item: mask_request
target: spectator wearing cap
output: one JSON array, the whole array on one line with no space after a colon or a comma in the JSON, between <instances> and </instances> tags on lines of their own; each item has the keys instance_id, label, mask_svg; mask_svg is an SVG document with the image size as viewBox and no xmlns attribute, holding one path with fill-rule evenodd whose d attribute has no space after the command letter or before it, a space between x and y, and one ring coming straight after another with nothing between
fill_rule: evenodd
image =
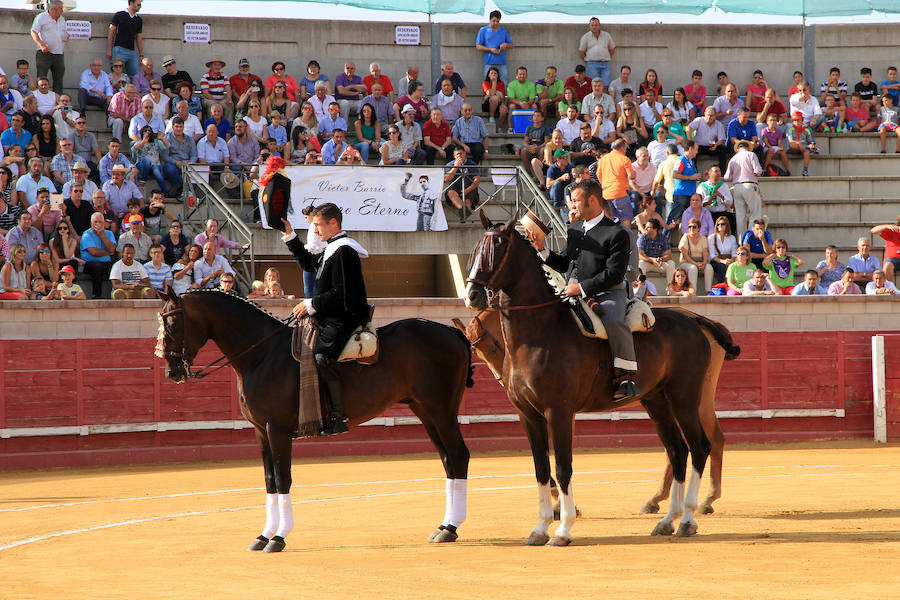
<instances>
[{"instance_id":1,"label":"spectator wearing cap","mask_svg":"<svg viewBox=\"0 0 900 600\"><path fill-rule=\"evenodd\" d=\"M28 160L28 167L29 171L27 175L20 176L16 183L16 189L19 204L26 207L37 203L37 191L43 188L55 192L56 188L51 180L42 174L44 163L41 158L35 157Z\"/></svg>"},{"instance_id":2,"label":"spectator wearing cap","mask_svg":"<svg viewBox=\"0 0 900 600\"><path fill-rule=\"evenodd\" d=\"M545 185L549 192L550 198L555 208L559 210L563 223L568 223L568 209L565 203L564 192L567 185L573 178L573 168L570 162L570 154L567 150L561 149L557 149L554 153L554 162L547 171Z\"/></svg>"},{"instance_id":3,"label":"spectator wearing cap","mask_svg":"<svg viewBox=\"0 0 900 600\"><path fill-rule=\"evenodd\" d=\"M144 230L145 221L142 215L138 214L133 214L128 217L129 229L120 236L117 245L117 252L121 259L124 255L123 251L126 245L132 246L134 253L133 258L139 262L144 263L148 261L150 257L149 251L152 244L151 238Z\"/></svg>"},{"instance_id":4,"label":"spectator wearing cap","mask_svg":"<svg viewBox=\"0 0 900 600\"><path fill-rule=\"evenodd\" d=\"M344 64L344 71L335 77L335 97L340 107L340 115L346 122L349 118L350 111L358 112L362 98L368 94L368 90L361 77L355 73L356 69L355 63L349 61Z\"/></svg>"},{"instance_id":5,"label":"spectator wearing cap","mask_svg":"<svg viewBox=\"0 0 900 600\"><path fill-rule=\"evenodd\" d=\"M229 81L222 72L227 63L220 57L215 56L205 64L209 70L200 80L200 85L204 114L208 115L212 105L218 103L222 105L225 116L229 121L233 121L234 105L232 99Z\"/></svg>"},{"instance_id":6,"label":"spectator wearing cap","mask_svg":"<svg viewBox=\"0 0 900 600\"><path fill-rule=\"evenodd\" d=\"M99 58L94 58L87 69L83 72L80 78L78 94L79 112L85 116L87 105L97 106L106 111L109 106L112 96L116 93L113 89L109 76L103 70L103 64Z\"/></svg>"},{"instance_id":7,"label":"spectator wearing cap","mask_svg":"<svg viewBox=\"0 0 900 600\"><path fill-rule=\"evenodd\" d=\"M412 164L424 164L426 156L424 151L421 146L423 142L422 130L415 121L415 108L408 104L403 107L402 116L395 124L400 133L400 141L405 144L411 151L411 157L409 162Z\"/></svg>"},{"instance_id":8,"label":"spectator wearing cap","mask_svg":"<svg viewBox=\"0 0 900 600\"><path fill-rule=\"evenodd\" d=\"M141 68L139 72L132 77L132 81L135 85L138 93L142 96L150 93L152 82L157 81L161 86L162 80L160 74L154 71L154 62L148 57L144 57L141 61Z\"/></svg>"},{"instance_id":9,"label":"spectator wearing cap","mask_svg":"<svg viewBox=\"0 0 900 600\"><path fill-rule=\"evenodd\" d=\"M108 114L108 124L112 129L113 137L121 140L128 128L131 119L141 111L141 101L140 97L137 93L136 87L132 84L127 84L124 89L113 96L110 103Z\"/></svg>"},{"instance_id":10,"label":"spectator wearing cap","mask_svg":"<svg viewBox=\"0 0 900 600\"><path fill-rule=\"evenodd\" d=\"M104 215L96 211L91 218L91 227L83 233L81 240L81 257L84 261L84 270L92 279L92 297L97 300L102 294L102 284L109 276L112 259L116 251L116 243L112 232L106 230Z\"/></svg>"},{"instance_id":11,"label":"spectator wearing cap","mask_svg":"<svg viewBox=\"0 0 900 600\"><path fill-rule=\"evenodd\" d=\"M23 246L26 251L25 259L27 264L33 262L37 256L37 251L38 247L43 241L43 236L39 230L33 226L33 218L31 212L25 211L19 214L17 225L10 230L6 237L6 240L10 248L18 244Z\"/></svg>"},{"instance_id":12,"label":"spectator wearing cap","mask_svg":"<svg viewBox=\"0 0 900 600\"><path fill-rule=\"evenodd\" d=\"M138 14L141 7L141 0L127 0L127 10L120 11L114 14L110 22L108 39L107 58L119 58L126 62L126 69L129 76L133 76L139 71L139 59L143 57L142 19Z\"/></svg>"},{"instance_id":13,"label":"spectator wearing cap","mask_svg":"<svg viewBox=\"0 0 900 600\"><path fill-rule=\"evenodd\" d=\"M278 60L273 63L271 67L273 74L269 76L265 82L265 95L268 96L273 92L275 84L279 82L285 83L287 96L291 101L300 102L300 96L299 91L300 87L295 79L291 76L286 74L286 67L283 61Z\"/></svg>"},{"instance_id":14,"label":"spectator wearing cap","mask_svg":"<svg viewBox=\"0 0 900 600\"><path fill-rule=\"evenodd\" d=\"M65 209L65 213L78 237L85 231L90 228L90 219L94 212L94 208L88 198L92 198L94 192L98 190L95 185L83 176L87 172L80 170L85 164L80 162L75 165L77 177L67 184L63 193ZM85 180L79 182L79 178Z\"/></svg>"},{"instance_id":15,"label":"spectator wearing cap","mask_svg":"<svg viewBox=\"0 0 900 600\"><path fill-rule=\"evenodd\" d=\"M233 101L236 107L241 98L248 90L252 81L256 81L261 91L264 89L262 79L258 76L250 72L250 61L246 58L241 58L238 62L238 72L233 75L229 78L229 84Z\"/></svg>"},{"instance_id":16,"label":"spectator wearing cap","mask_svg":"<svg viewBox=\"0 0 900 600\"><path fill-rule=\"evenodd\" d=\"M111 209L115 214L117 218L121 218L127 211L127 204L128 200L134 198L142 200L143 197L137 185L131 180L126 178L129 169L122 164L116 164L112 169L112 178L104 184L102 189Z\"/></svg>"},{"instance_id":17,"label":"spectator wearing cap","mask_svg":"<svg viewBox=\"0 0 900 600\"><path fill-rule=\"evenodd\" d=\"M112 88L114 93L121 91L126 84L131 82L130 78L124 70L125 66L124 61L119 58L111 60L110 66L111 70L108 74Z\"/></svg>"},{"instance_id":18,"label":"spectator wearing cap","mask_svg":"<svg viewBox=\"0 0 900 600\"><path fill-rule=\"evenodd\" d=\"M57 284L56 289L59 298L63 300L87 300L86 296L82 288L78 284L74 283L76 274L74 268L70 265L66 265L60 268L59 274L63 281Z\"/></svg>"},{"instance_id":19,"label":"spectator wearing cap","mask_svg":"<svg viewBox=\"0 0 900 600\"><path fill-rule=\"evenodd\" d=\"M166 72L161 75L162 89L162 93L171 99L177 97L179 88L182 83L186 82L190 84L192 88L196 87L194 82L189 73L178 69L175 57L171 55L167 55L163 57L161 65Z\"/></svg>"},{"instance_id":20,"label":"spectator wearing cap","mask_svg":"<svg viewBox=\"0 0 900 600\"><path fill-rule=\"evenodd\" d=\"M564 87L570 87L575 90L579 102L581 102L584 98L586 96L592 92L592 80L586 76L586 67L580 64L575 66L574 70L574 74L567 79Z\"/></svg>"},{"instance_id":21,"label":"spectator wearing cap","mask_svg":"<svg viewBox=\"0 0 900 600\"><path fill-rule=\"evenodd\" d=\"M216 245L212 242L207 242L203 247L203 259L199 260L194 263L194 283L201 288L219 288L220 278L224 273L229 273L234 274L234 271L226 259L217 253Z\"/></svg>"},{"instance_id":22,"label":"spectator wearing cap","mask_svg":"<svg viewBox=\"0 0 900 600\"><path fill-rule=\"evenodd\" d=\"M150 283L148 274L142 263L135 260L136 250L130 243L126 243L121 250L121 259L113 265L109 277L113 288L111 296L114 300L133 299L147 299L156 298L157 296Z\"/></svg>"},{"instance_id":23,"label":"spectator wearing cap","mask_svg":"<svg viewBox=\"0 0 900 600\"><path fill-rule=\"evenodd\" d=\"M100 159L99 168L100 181L103 185L111 179L113 167L117 165L125 166L127 173L130 169L129 179L136 180L137 174L137 169L125 155L119 152L121 144L118 138L112 137L108 143L108 153Z\"/></svg>"}]
</instances>

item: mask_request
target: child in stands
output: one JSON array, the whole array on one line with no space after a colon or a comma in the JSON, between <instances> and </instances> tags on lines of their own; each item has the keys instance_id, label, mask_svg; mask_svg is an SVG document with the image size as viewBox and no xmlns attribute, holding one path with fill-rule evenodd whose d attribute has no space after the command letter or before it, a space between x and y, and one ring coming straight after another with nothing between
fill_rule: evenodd
<instances>
[{"instance_id":1,"label":"child in stands","mask_svg":"<svg viewBox=\"0 0 900 600\"><path fill-rule=\"evenodd\" d=\"M788 153L800 153L803 157L803 177L808 176L808 169L810 161L810 154L818 154L819 152L814 139L813 134L809 127L803 124L803 113L798 111L793 114L792 119L792 125L788 130L787 134L788 148Z\"/></svg>"},{"instance_id":2,"label":"child in stands","mask_svg":"<svg viewBox=\"0 0 900 600\"><path fill-rule=\"evenodd\" d=\"M878 127L881 143L881 154L886 153L886 139L889 132L897 134L897 144L895 152L900 154L900 127L898 127L898 117L900 117L900 113L894 105L894 98L890 93L885 93L882 97L882 105L879 115L881 123Z\"/></svg>"}]
</instances>

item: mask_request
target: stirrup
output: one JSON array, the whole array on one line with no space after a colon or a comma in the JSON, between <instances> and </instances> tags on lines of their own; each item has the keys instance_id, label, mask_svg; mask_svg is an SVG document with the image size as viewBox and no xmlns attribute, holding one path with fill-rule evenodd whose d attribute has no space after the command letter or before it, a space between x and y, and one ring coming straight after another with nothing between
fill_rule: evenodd
<instances>
[{"instance_id":1,"label":"stirrup","mask_svg":"<svg viewBox=\"0 0 900 600\"><path fill-rule=\"evenodd\" d=\"M618 383L613 393L613 401L619 401L636 397L640 395L640 391L636 384L630 379L626 379Z\"/></svg>"},{"instance_id":2,"label":"stirrup","mask_svg":"<svg viewBox=\"0 0 900 600\"><path fill-rule=\"evenodd\" d=\"M324 436L335 435L346 433L349 431L346 424L346 419L341 415L336 415L336 414L329 417L324 427L320 431L320 435Z\"/></svg>"}]
</instances>

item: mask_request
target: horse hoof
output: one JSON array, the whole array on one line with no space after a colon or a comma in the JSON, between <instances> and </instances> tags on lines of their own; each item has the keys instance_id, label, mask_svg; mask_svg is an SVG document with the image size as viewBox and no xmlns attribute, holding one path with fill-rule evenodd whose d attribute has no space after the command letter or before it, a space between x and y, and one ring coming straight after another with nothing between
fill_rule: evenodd
<instances>
[{"instance_id":1,"label":"horse hoof","mask_svg":"<svg viewBox=\"0 0 900 600\"><path fill-rule=\"evenodd\" d=\"M430 542L434 542L438 535L439 535L445 530L445 526L441 525L428 537L428 541Z\"/></svg>"},{"instance_id":2,"label":"horse hoof","mask_svg":"<svg viewBox=\"0 0 900 600\"><path fill-rule=\"evenodd\" d=\"M710 504L703 504L700 508L699 512L706 515L715 513L713 506Z\"/></svg>"},{"instance_id":3,"label":"horse hoof","mask_svg":"<svg viewBox=\"0 0 900 600\"><path fill-rule=\"evenodd\" d=\"M673 524L669 522L662 521L654 527L651 533L652 536L656 536L671 535L674 533L674 529Z\"/></svg>"},{"instance_id":4,"label":"horse hoof","mask_svg":"<svg viewBox=\"0 0 900 600\"><path fill-rule=\"evenodd\" d=\"M688 522L684 523L681 523L675 535L678 537L688 537L693 536L697 534L698 528L697 524L693 522Z\"/></svg>"},{"instance_id":5,"label":"horse hoof","mask_svg":"<svg viewBox=\"0 0 900 600\"><path fill-rule=\"evenodd\" d=\"M658 503L655 503L648 501L639 509L639 514L657 514L660 508Z\"/></svg>"},{"instance_id":6,"label":"horse hoof","mask_svg":"<svg viewBox=\"0 0 900 600\"><path fill-rule=\"evenodd\" d=\"M439 531L432 541L435 543L439 543L454 542L458 539L458 534L450 529L444 529Z\"/></svg>"},{"instance_id":7,"label":"horse hoof","mask_svg":"<svg viewBox=\"0 0 900 600\"><path fill-rule=\"evenodd\" d=\"M247 551L251 552L258 551L262 551L266 546L269 542L269 538L259 535L249 547L248 545Z\"/></svg>"},{"instance_id":8,"label":"horse hoof","mask_svg":"<svg viewBox=\"0 0 900 600\"><path fill-rule=\"evenodd\" d=\"M285 547L285 543L284 539L280 536L276 535L270 540L262 550L263 553L270 553L281 552Z\"/></svg>"},{"instance_id":9,"label":"horse hoof","mask_svg":"<svg viewBox=\"0 0 900 600\"><path fill-rule=\"evenodd\" d=\"M558 546L560 547L567 546L573 542L571 538L554 535L549 541L547 545L552 546Z\"/></svg>"},{"instance_id":10,"label":"horse hoof","mask_svg":"<svg viewBox=\"0 0 900 600\"><path fill-rule=\"evenodd\" d=\"M526 541L524 545L529 546L541 546L545 545L549 542L550 538L548 534L544 533L532 532L529 537Z\"/></svg>"}]
</instances>

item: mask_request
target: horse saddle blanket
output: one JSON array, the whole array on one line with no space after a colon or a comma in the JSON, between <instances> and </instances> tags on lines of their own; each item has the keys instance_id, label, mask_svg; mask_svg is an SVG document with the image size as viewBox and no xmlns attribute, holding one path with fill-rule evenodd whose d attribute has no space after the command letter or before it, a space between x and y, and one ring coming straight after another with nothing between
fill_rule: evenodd
<instances>
[{"instance_id":1,"label":"horse saddle blanket","mask_svg":"<svg viewBox=\"0 0 900 600\"><path fill-rule=\"evenodd\" d=\"M369 305L369 319L366 324L358 327L354 330L338 358L339 362L357 361L361 364L368 365L375 364L379 357L379 347L376 329L372 322L374 311L374 305ZM314 344L305 344L301 327L295 327L292 342L292 353L295 359L300 363L304 344L311 348Z\"/></svg>"},{"instance_id":2,"label":"horse saddle blanket","mask_svg":"<svg viewBox=\"0 0 900 600\"><path fill-rule=\"evenodd\" d=\"M584 298L572 298L573 302L569 303L572 315L583 335L590 338L608 339L607 333L600 317L595 311L590 308ZM626 322L631 332L649 332L655 323L655 318L649 304L636 298L631 298L626 307ZM562 295L566 287L565 276L546 265L542 266L549 284L556 294Z\"/></svg>"}]
</instances>

